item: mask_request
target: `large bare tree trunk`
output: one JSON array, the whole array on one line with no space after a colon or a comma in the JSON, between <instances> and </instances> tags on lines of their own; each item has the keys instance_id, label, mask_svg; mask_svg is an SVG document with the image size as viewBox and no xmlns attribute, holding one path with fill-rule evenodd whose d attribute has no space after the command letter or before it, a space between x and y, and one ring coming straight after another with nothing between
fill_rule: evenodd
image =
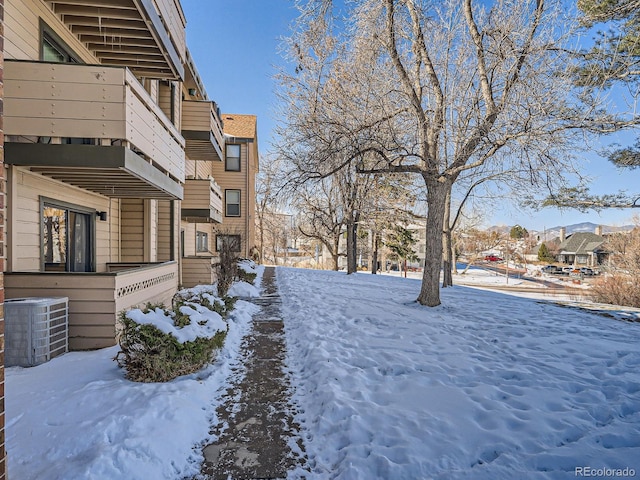
<instances>
[{"instance_id":1,"label":"large bare tree trunk","mask_svg":"<svg viewBox=\"0 0 640 480\"><path fill-rule=\"evenodd\" d=\"M347 231L347 274L351 274L357 272L357 231L360 214L356 213L346 221Z\"/></svg>"},{"instance_id":2,"label":"large bare tree trunk","mask_svg":"<svg viewBox=\"0 0 640 480\"><path fill-rule=\"evenodd\" d=\"M445 181L441 182L436 179L426 177L428 209L426 225L426 239L425 262L421 290L417 300L421 304L429 307L440 305L440 292L439 287L440 273L443 256L443 248L442 235L447 195L451 188L451 184Z\"/></svg>"}]
</instances>

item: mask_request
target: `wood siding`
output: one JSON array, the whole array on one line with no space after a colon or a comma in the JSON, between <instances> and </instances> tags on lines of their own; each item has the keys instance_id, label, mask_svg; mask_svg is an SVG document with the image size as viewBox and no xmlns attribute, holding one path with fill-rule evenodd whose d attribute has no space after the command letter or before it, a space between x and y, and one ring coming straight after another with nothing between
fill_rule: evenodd
<instances>
[{"instance_id":1,"label":"wood siding","mask_svg":"<svg viewBox=\"0 0 640 480\"><path fill-rule=\"evenodd\" d=\"M96 268L98 272L106 271L106 263L117 260L113 255L118 249L118 236L119 214L117 203L105 197L82 190L30 172L26 170L13 167L10 171L10 193L14 200L9 204L9 221L11 233L9 243L10 271L38 272L41 268L41 241L40 237L41 221L40 196L80 206L108 212L108 221L104 222L96 219Z\"/></svg>"},{"instance_id":2,"label":"wood siding","mask_svg":"<svg viewBox=\"0 0 640 480\"><path fill-rule=\"evenodd\" d=\"M183 288L190 288L199 285L210 285L216 282L216 276L214 271L213 264L217 261L218 257L205 256L200 257L186 257L182 258L182 281L181 283Z\"/></svg>"},{"instance_id":3,"label":"wood siding","mask_svg":"<svg viewBox=\"0 0 640 480\"><path fill-rule=\"evenodd\" d=\"M40 18L66 43L81 60L87 63L98 63L97 59L86 48L69 30L50 9L41 0L22 0L6 2L5 7L5 48L4 53L6 59L40 60Z\"/></svg>"},{"instance_id":4,"label":"wood siding","mask_svg":"<svg viewBox=\"0 0 640 480\"><path fill-rule=\"evenodd\" d=\"M144 201L140 199L121 199L121 262L144 262Z\"/></svg>"},{"instance_id":5,"label":"wood siding","mask_svg":"<svg viewBox=\"0 0 640 480\"><path fill-rule=\"evenodd\" d=\"M221 161L224 156L224 149L225 141L222 129L221 121L212 101L183 100L182 107L181 129L187 138L186 143L187 154L191 159L214 161ZM190 139L188 133L199 132L210 138L209 135L213 136L213 143L209 140L198 140Z\"/></svg>"},{"instance_id":6,"label":"wood siding","mask_svg":"<svg viewBox=\"0 0 640 480\"><path fill-rule=\"evenodd\" d=\"M168 261L176 257L172 257L171 252L171 235L172 231L171 224L171 207L172 205L170 201L158 201L158 213L157 217L158 221L157 261Z\"/></svg>"},{"instance_id":7,"label":"wood siding","mask_svg":"<svg viewBox=\"0 0 640 480\"><path fill-rule=\"evenodd\" d=\"M221 222L223 213L223 193L220 187L214 180L210 179L186 179L184 189L184 198L182 202L182 208L183 212L190 210L207 210L209 213L207 218L213 221Z\"/></svg>"},{"instance_id":8,"label":"wood siding","mask_svg":"<svg viewBox=\"0 0 640 480\"><path fill-rule=\"evenodd\" d=\"M195 160L191 162L195 165L195 174L196 172L195 178L200 179L204 179L208 178L212 176L212 169L211 162L207 161L199 160Z\"/></svg>"},{"instance_id":9,"label":"wood siding","mask_svg":"<svg viewBox=\"0 0 640 480\"><path fill-rule=\"evenodd\" d=\"M181 230L184 231L184 253L185 257L194 257L211 256L213 251L215 251L214 234L210 223L188 223L182 220L181 225ZM208 252L196 252L196 232L203 232L208 234Z\"/></svg>"},{"instance_id":10,"label":"wood siding","mask_svg":"<svg viewBox=\"0 0 640 480\"><path fill-rule=\"evenodd\" d=\"M222 233L241 234L242 238L241 255L248 257L250 248L255 245L255 164L253 143L241 143L241 172L225 171L224 162L211 162L214 179L221 186L223 201L223 223L216 229ZM225 217L224 190L236 189L241 191L241 217Z\"/></svg>"}]
</instances>

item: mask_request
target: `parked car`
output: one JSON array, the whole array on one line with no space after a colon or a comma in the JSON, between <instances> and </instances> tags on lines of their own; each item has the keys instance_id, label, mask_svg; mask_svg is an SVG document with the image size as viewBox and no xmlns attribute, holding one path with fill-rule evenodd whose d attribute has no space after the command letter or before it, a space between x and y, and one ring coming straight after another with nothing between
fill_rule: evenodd
<instances>
[{"instance_id":1,"label":"parked car","mask_svg":"<svg viewBox=\"0 0 640 480\"><path fill-rule=\"evenodd\" d=\"M503 259L497 256L493 255L488 255L484 257L485 262L486 261L495 262L502 261Z\"/></svg>"},{"instance_id":2,"label":"parked car","mask_svg":"<svg viewBox=\"0 0 640 480\"><path fill-rule=\"evenodd\" d=\"M557 273L562 270L557 266L553 265L547 265L542 268L542 273L553 274Z\"/></svg>"},{"instance_id":3,"label":"parked car","mask_svg":"<svg viewBox=\"0 0 640 480\"><path fill-rule=\"evenodd\" d=\"M596 274L596 272L590 268L586 267L579 268L581 273L586 276L592 276Z\"/></svg>"}]
</instances>

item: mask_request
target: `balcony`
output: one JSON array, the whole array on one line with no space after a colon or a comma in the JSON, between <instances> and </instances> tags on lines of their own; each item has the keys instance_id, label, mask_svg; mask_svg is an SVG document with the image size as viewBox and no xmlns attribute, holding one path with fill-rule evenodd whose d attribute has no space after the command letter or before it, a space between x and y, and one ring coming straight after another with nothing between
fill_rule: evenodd
<instances>
[{"instance_id":1,"label":"balcony","mask_svg":"<svg viewBox=\"0 0 640 480\"><path fill-rule=\"evenodd\" d=\"M199 160L222 161L224 157L223 152L225 143L224 139L222 123L215 103L210 101L185 100L182 104L182 134L186 141L186 154L190 159Z\"/></svg>"},{"instance_id":2,"label":"balcony","mask_svg":"<svg viewBox=\"0 0 640 480\"><path fill-rule=\"evenodd\" d=\"M221 187L211 178L207 179L186 179L184 189L184 198L181 205L182 219L192 223L222 223L222 218L223 204Z\"/></svg>"},{"instance_id":3,"label":"balcony","mask_svg":"<svg viewBox=\"0 0 640 480\"><path fill-rule=\"evenodd\" d=\"M102 65L127 66L139 77L180 80L184 78L184 62L186 49L185 32L186 21L178 0L89 0L55 0L45 2L60 19L87 47L99 60Z\"/></svg>"},{"instance_id":4,"label":"balcony","mask_svg":"<svg viewBox=\"0 0 640 480\"><path fill-rule=\"evenodd\" d=\"M67 183L110 197L123 198L127 197L169 199L182 198L185 162L183 137L138 81L129 69L91 65L63 64L23 61L5 61L5 135L10 137L5 146L5 163L30 168L34 171Z\"/></svg>"},{"instance_id":5,"label":"balcony","mask_svg":"<svg viewBox=\"0 0 640 480\"><path fill-rule=\"evenodd\" d=\"M107 347L116 344L117 322L118 314L123 310L136 306L143 306L148 302L169 305L178 285L178 264L174 261L156 264L109 264L109 272L104 273L40 272L21 272L5 273L5 292L7 298L38 297L52 297L63 296L69 298L69 345L71 350L83 350Z\"/></svg>"}]
</instances>

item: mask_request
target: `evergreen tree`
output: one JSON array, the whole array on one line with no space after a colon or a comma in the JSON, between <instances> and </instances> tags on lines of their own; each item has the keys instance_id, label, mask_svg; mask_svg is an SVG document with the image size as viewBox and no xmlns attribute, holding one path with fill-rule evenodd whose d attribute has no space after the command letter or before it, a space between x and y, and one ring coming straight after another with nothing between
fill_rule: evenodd
<instances>
[{"instance_id":1,"label":"evergreen tree","mask_svg":"<svg viewBox=\"0 0 640 480\"><path fill-rule=\"evenodd\" d=\"M541 261L550 263L554 261L555 259L544 242L540 245L538 252L538 260Z\"/></svg>"},{"instance_id":2,"label":"evergreen tree","mask_svg":"<svg viewBox=\"0 0 640 480\"><path fill-rule=\"evenodd\" d=\"M587 51L579 52L583 59L580 66L575 69L576 84L588 90L603 90L618 86L626 87L632 92L637 92L640 85L640 0L578 0L577 4L582 14L581 20L584 27L605 26L606 30L601 30L596 33L594 45ZM599 210L606 208L640 208L640 195L622 192L600 195L592 194L586 186L563 188L546 198L541 205L530 199L524 203L536 207L546 207L550 206L575 208L582 211ZM615 166L632 169L640 167L640 137L633 144L619 148L614 148L608 152L607 157ZM628 128L637 128L640 124L640 116L635 112L631 112L628 117L614 119L615 129Z\"/></svg>"},{"instance_id":3,"label":"evergreen tree","mask_svg":"<svg viewBox=\"0 0 640 480\"><path fill-rule=\"evenodd\" d=\"M597 33L593 47L585 55L585 60L577 72L579 85L598 88L608 88L616 85L624 85L636 90L640 79L640 0L578 0L578 7L583 12L582 23L588 28L598 25L606 25L607 29ZM617 166L633 168L640 167L640 139L637 139L634 145L612 151L607 157ZM637 114L630 124L637 127L639 121Z\"/></svg>"},{"instance_id":4,"label":"evergreen tree","mask_svg":"<svg viewBox=\"0 0 640 480\"><path fill-rule=\"evenodd\" d=\"M527 229L519 225L516 225L511 228L510 233L510 238L515 239L522 239L527 237L528 233Z\"/></svg>"},{"instance_id":5,"label":"evergreen tree","mask_svg":"<svg viewBox=\"0 0 640 480\"><path fill-rule=\"evenodd\" d=\"M392 229L388 237L386 242L384 242L385 246L389 248L403 263L404 267L405 276L406 278L406 265L407 261L413 261L417 260L416 252L411 248L418 242L413 236L412 231L400 225L395 225Z\"/></svg>"}]
</instances>

